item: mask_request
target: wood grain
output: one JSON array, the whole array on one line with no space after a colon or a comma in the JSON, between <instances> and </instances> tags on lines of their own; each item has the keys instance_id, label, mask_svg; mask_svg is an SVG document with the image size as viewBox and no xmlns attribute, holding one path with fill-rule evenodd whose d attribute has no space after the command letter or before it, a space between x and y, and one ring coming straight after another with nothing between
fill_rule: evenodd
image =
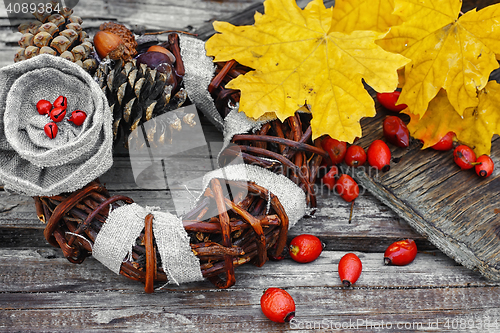
<instances>
[{"instance_id":1,"label":"wood grain","mask_svg":"<svg viewBox=\"0 0 500 333\"><path fill-rule=\"evenodd\" d=\"M444 328L445 320L472 319L476 321L499 318L498 301L500 294L498 284L486 280L478 274L459 266L442 254L420 253L413 263L405 267L384 266L381 253L357 253L363 261L363 273L353 288L343 289L335 269L344 252L324 251L317 261L304 265L291 261L271 262L259 269L249 265L239 267L236 272L238 277L236 285L228 290L215 290L207 283L179 286L167 286L152 295L145 294L141 285L109 271L93 259L75 266L59 256L59 252L26 249L16 251L0 250L0 269L5 272L0 278L0 284L5 292L0 294L0 327L15 327L19 330L60 332L69 330L100 331L107 329L133 332L141 330L156 332L168 327L170 331L230 332L287 331L302 326L328 322L362 322L357 320L379 322L427 324L431 321L438 322L440 331L451 331ZM296 320L293 324L275 324L266 319L260 309L259 301L263 290L270 286L285 288L293 297L296 303ZM434 269L440 271L439 277L433 274ZM361 331L373 331L367 328L360 327Z\"/></svg>"},{"instance_id":2,"label":"wood grain","mask_svg":"<svg viewBox=\"0 0 500 333\"><path fill-rule=\"evenodd\" d=\"M349 205L336 196L325 191L319 198L319 209L313 218L303 218L290 232L290 237L303 233L319 235L327 247L317 261L304 265L289 261L269 262L261 268L245 265L236 269L236 285L228 290L215 290L208 282L166 287L151 295L144 294L143 285L113 273L92 257L80 265L72 264L62 257L60 249L49 247L43 236L44 225L37 220L31 198L8 193L0 189L0 326L0 332L166 332L306 332L335 329L333 325L360 321L361 327L340 330L344 332L366 332L381 331L380 322L394 323L393 331L498 332L500 323L499 285L456 263L438 250L404 220L407 202L394 201L394 190L382 190L377 177L364 182L365 192L356 200L352 222L349 223ZM102 22L113 20L130 26L145 25L148 31L179 29L199 33L200 38L206 39L214 33L211 22L217 18L240 24L252 24L255 10L263 11L262 0L223 0L145 1L87 0L80 2L75 10L84 20L84 28L94 33ZM112 193L130 195L137 203L172 210L169 190L140 190L135 184L123 149L116 149L115 166L102 178ZM264 289L273 286L282 287L291 293L297 304L296 325L274 323L266 319L260 309L259 300ZM383 266L383 251L392 241L406 237L416 238L420 252L413 264L403 267ZM396 174L391 171L385 176L396 190L429 192L440 185L424 183L425 165L416 154L413 162L420 166L414 173ZM353 289L342 289L336 269L337 262L345 252L355 252L360 256L365 270ZM20 34L11 33L4 9L0 7L0 67L11 64ZM458 204L470 204L457 193L450 200ZM460 320L473 321L476 326L459 329ZM408 188L397 184L409 177L415 179ZM363 125L377 126L380 119L365 119ZM498 322L497 326L477 328L487 320ZM470 8L485 2L468 0L463 3ZM447 155L432 156L418 155L449 162ZM394 156L406 156L406 151L393 149ZM396 323L411 325L408 329L396 329ZM438 324L438 328L423 326L431 322ZM441 169L438 162L432 170L439 173ZM456 217L457 213L450 210L443 213ZM309 1L299 0L299 5L303 6ZM454 179L453 184L459 186L461 181ZM414 142L412 149L418 149L418 143ZM477 232L475 237L479 239L483 236ZM416 211L412 219L419 219ZM447 193L445 186L440 193Z\"/></svg>"},{"instance_id":3,"label":"wood grain","mask_svg":"<svg viewBox=\"0 0 500 333\"><path fill-rule=\"evenodd\" d=\"M418 232L424 236L445 253L468 268L479 271L489 279L500 280L500 244L499 240L500 222L500 215L495 212L499 205L500 193L500 173L497 169L490 177L483 179L477 176L473 170L461 171L453 160L452 151L440 152L431 149L421 150L421 143L414 139L406 150L389 144L393 157L390 171L383 173L366 167L357 169L345 168L361 184L405 220ZM377 103L378 113L376 117L363 120L362 125L364 136L357 143L366 149L373 140L382 138L382 121L387 114ZM500 139L496 138L492 141L491 157L497 165L500 161Z\"/></svg>"}]
</instances>

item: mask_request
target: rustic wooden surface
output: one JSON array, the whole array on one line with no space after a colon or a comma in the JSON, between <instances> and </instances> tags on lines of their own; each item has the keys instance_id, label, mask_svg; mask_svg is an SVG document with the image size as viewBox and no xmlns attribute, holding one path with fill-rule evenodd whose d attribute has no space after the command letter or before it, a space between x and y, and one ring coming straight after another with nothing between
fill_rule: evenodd
<instances>
[{"instance_id":1,"label":"rustic wooden surface","mask_svg":"<svg viewBox=\"0 0 500 333\"><path fill-rule=\"evenodd\" d=\"M322 331L366 332L381 331L409 332L414 331L439 332L500 332L500 283L488 280L478 273L461 266L437 249L392 210L367 191L362 189L362 195L356 200L352 221L349 225L349 204L325 190L319 199L319 209L314 218L304 218L290 232L290 237L303 233L317 234L326 244L325 250L315 263L299 264L289 260L267 263L261 269L248 264L236 270L236 285L228 290L216 290L207 282L163 288L152 294L144 294L143 285L113 273L91 257L80 265L71 264L62 256L61 251L49 246L42 235L43 225L36 219L32 198L0 191L0 332L98 332L102 331L123 332L245 332ZM251 19L256 8L261 10L261 1L248 0L218 1L191 0L187 1L149 1L88 0L79 4L75 10L84 18L84 27L94 31L102 21L113 19L128 25L147 25L148 30L181 29L200 32L206 38L212 33L209 20L231 17L240 23ZM171 209L168 191L141 190L134 184L129 162L125 156L116 156L113 168L101 178L111 192L129 195L139 204ZM291 324L278 324L268 321L260 310L259 299L266 287L280 287L286 289L295 299L297 306L297 320ZM383 266L383 251L393 241L408 237L416 239L419 249L416 261L405 267ZM363 273L353 288L343 289L337 274L337 262L347 252L357 252L363 263ZM7 30L8 22L2 7L0 14L0 67L11 64L18 37ZM398 179L406 176L392 173L399 164L383 179ZM450 157L443 154L437 160L444 163ZM425 153L414 158L427 159ZM406 157L399 163L411 163ZM308 1L298 1L302 6ZM411 190L420 191L415 185Z\"/></svg>"},{"instance_id":2,"label":"rustic wooden surface","mask_svg":"<svg viewBox=\"0 0 500 333\"><path fill-rule=\"evenodd\" d=\"M500 280L500 217L499 213L500 187L500 173L497 168L491 176L485 179L478 177L473 170L463 171L453 162L453 151L441 152L430 149L422 151L420 142L412 140L409 147L405 149L390 145L393 156L390 171L384 173L362 168L349 170L357 180L375 196L404 218L413 228L426 237L441 250L458 262L471 269L477 270L489 279ZM374 139L383 139L382 122L385 116L384 112L378 112L377 117L363 120L364 136L358 143L366 149ZM500 165L500 139L496 135L492 142L491 157L496 165Z\"/></svg>"}]
</instances>

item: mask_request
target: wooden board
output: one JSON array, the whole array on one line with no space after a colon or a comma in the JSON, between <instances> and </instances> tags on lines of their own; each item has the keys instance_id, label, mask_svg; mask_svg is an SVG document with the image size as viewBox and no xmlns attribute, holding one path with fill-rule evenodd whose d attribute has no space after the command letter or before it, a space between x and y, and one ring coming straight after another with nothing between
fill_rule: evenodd
<instances>
[{"instance_id":1,"label":"wooden board","mask_svg":"<svg viewBox=\"0 0 500 333\"><path fill-rule=\"evenodd\" d=\"M32 198L0 191L0 326L0 332L308 332L324 331L365 332L381 331L498 332L500 325L500 283L487 280L479 274L459 265L435 248L388 207L366 190L355 202L353 218L349 224L349 205L337 196L325 193L318 200L319 208L315 218L303 218L290 232L290 237L303 233L317 234L326 244L326 249L317 261L304 265L288 260L268 263L260 268L248 264L236 269L236 285L228 290L217 290L208 282L166 288L146 295L142 284L115 274L93 258L88 258L80 265L71 264L63 257L60 249L50 247L43 237L43 225L36 218ZM96 29L103 21L114 20L127 24L149 24L150 13L164 13L154 17L151 30L172 28L205 31L205 36L212 34L210 21L214 18L221 19L228 15L250 24L256 9L262 12L262 0L193 0L173 1L143 0L139 6L137 1L89 0L79 2L78 12L84 19L85 28ZM140 204L169 208L167 191L147 191L137 188L132 179L130 167L125 159L116 156L114 166L103 178L112 193L129 195ZM262 313L258 302L266 287L282 287L294 297L297 307L297 320L293 325L270 322ZM419 252L415 261L406 267L383 266L383 250L393 241L404 237L416 238ZM346 252L357 252L363 263L363 273L352 289L342 289L336 268L339 260ZM8 24L0 5L0 66L11 64L18 37L8 32ZM360 325L341 330L335 326L359 321ZM392 329L380 326L381 322L393 324ZM247 10L241 10L241 6L253 5ZM176 20L162 19L169 14ZM302 6L309 1L299 0Z\"/></svg>"},{"instance_id":2,"label":"wooden board","mask_svg":"<svg viewBox=\"0 0 500 333\"><path fill-rule=\"evenodd\" d=\"M3 273L0 277L0 331L45 332L102 332L106 331L133 332L308 332L326 331L363 332L386 331L379 326L381 322L390 323L394 332L434 331L445 332L497 332L500 325L500 312L498 306L500 292L499 283L489 282L441 254L421 253L411 265L403 267L383 266L382 253L357 253L363 262L363 273L353 288L342 288L335 269L344 251L324 251L317 261L305 265L288 260L268 263L259 269L249 264L238 268L236 285L227 290L216 290L207 282L179 286L167 286L151 294L145 294L142 285L111 272L91 257L79 266L69 263L57 249L36 249L30 248L16 250L0 249L0 268ZM272 286L286 289L296 301L296 319L292 324L277 324L264 317L259 304L263 290ZM334 325L356 323L348 329L337 330Z\"/></svg>"},{"instance_id":3,"label":"wooden board","mask_svg":"<svg viewBox=\"0 0 500 333\"><path fill-rule=\"evenodd\" d=\"M393 158L389 172L378 172L366 166L358 169L344 168L364 187L403 218L418 232L426 237L437 247L456 261L473 270L477 270L489 279L500 280L500 210L500 172L498 168L500 164L500 140L497 136L492 143L491 157L497 166L493 174L485 179L478 177L473 170L462 171L454 162L452 151L444 152L435 151L431 149L421 150L421 143L413 138L408 149L399 148L389 144ZM384 118L388 113L378 105L378 116L362 120L363 136L357 143L366 149L376 139L383 139L382 124Z\"/></svg>"}]
</instances>

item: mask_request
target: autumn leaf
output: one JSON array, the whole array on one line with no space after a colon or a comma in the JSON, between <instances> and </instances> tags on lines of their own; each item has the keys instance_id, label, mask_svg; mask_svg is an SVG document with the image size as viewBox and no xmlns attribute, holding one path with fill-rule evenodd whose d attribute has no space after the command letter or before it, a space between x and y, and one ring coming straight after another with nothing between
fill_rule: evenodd
<instances>
[{"instance_id":1,"label":"autumn leaf","mask_svg":"<svg viewBox=\"0 0 500 333\"><path fill-rule=\"evenodd\" d=\"M394 0L336 0L333 12L333 19L332 28L335 31L349 33L356 30L369 30L381 32L387 32L390 27L398 25L403 22L400 17L392 14L394 7Z\"/></svg>"},{"instance_id":2,"label":"autumn leaf","mask_svg":"<svg viewBox=\"0 0 500 333\"><path fill-rule=\"evenodd\" d=\"M407 104L413 114L423 116L429 103L437 94L441 88L445 89L451 104L459 115L463 115L465 110L478 105L477 91L485 87L492 70L498 67L496 55L500 54L500 4L492 5L478 11L472 10L459 17L462 2L458 0L395 0L395 14L401 17L405 23L391 28L389 33L378 43L386 50L399 53L413 60L406 68L405 84L398 102Z\"/></svg>"},{"instance_id":3,"label":"autumn leaf","mask_svg":"<svg viewBox=\"0 0 500 333\"><path fill-rule=\"evenodd\" d=\"M459 141L473 148L477 156L484 154L490 155L491 145L491 141L494 134L500 134L500 85L495 81L490 81L483 90L479 92L479 105L475 108L466 109L462 122L462 130L456 133Z\"/></svg>"},{"instance_id":4,"label":"autumn leaf","mask_svg":"<svg viewBox=\"0 0 500 333\"><path fill-rule=\"evenodd\" d=\"M421 117L413 114L406 110L402 112L409 114L411 119L407 127L412 137L419 139L424 143L422 149L430 147L439 142L441 138L451 131L456 133L460 131L462 119L455 110L449 101L445 90L441 89L436 96L429 104L427 112Z\"/></svg>"},{"instance_id":5,"label":"autumn leaf","mask_svg":"<svg viewBox=\"0 0 500 333\"><path fill-rule=\"evenodd\" d=\"M314 139L326 133L336 139L349 142L362 135L359 122L361 118L375 116L374 100L364 88L362 80L378 91L391 91L396 88L398 81L397 69L407 64L408 58L385 51L373 42L383 37L383 33L368 31L355 31L349 34L334 31L332 18L335 8L326 8L321 0L313 0L302 11L293 0L266 0L264 4L265 14L255 14L255 25L238 27L224 22L214 22L214 29L219 33L210 38L206 44L207 55L214 57L214 61L228 61L232 59L255 70L231 81L226 87L241 90L239 109L250 117L257 118L272 111L281 121L292 115L296 110L305 104L310 107L313 117L311 123Z\"/></svg>"},{"instance_id":6,"label":"autumn leaf","mask_svg":"<svg viewBox=\"0 0 500 333\"><path fill-rule=\"evenodd\" d=\"M500 85L495 81L491 81L478 94L479 105L474 108L469 108L464 111L463 117L460 117L449 101L446 92L442 89L434 99L429 104L429 108L422 118L409 113L411 118L408 128L412 136L423 141L423 145L422 150L435 144L445 135L450 131L454 132L461 143L465 144L474 149L477 156L484 154L490 154L492 136L500 133Z\"/></svg>"}]
</instances>

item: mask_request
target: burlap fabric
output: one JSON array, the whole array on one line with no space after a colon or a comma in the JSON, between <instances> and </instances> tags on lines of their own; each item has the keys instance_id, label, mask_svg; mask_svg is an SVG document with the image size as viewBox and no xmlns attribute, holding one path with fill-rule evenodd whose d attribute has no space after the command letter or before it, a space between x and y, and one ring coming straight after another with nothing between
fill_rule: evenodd
<instances>
[{"instance_id":1,"label":"burlap fabric","mask_svg":"<svg viewBox=\"0 0 500 333\"><path fill-rule=\"evenodd\" d=\"M207 88L213 78L215 71L215 66L211 58L206 56L205 45L203 41L186 35L180 34L180 42L181 54L185 69L185 74L183 79L184 85L190 99L204 114L218 130L223 131L224 127L224 121L216 108L213 100Z\"/></svg>"},{"instance_id":2,"label":"burlap fabric","mask_svg":"<svg viewBox=\"0 0 500 333\"><path fill-rule=\"evenodd\" d=\"M0 182L4 183L6 189L31 196L49 196L67 192L72 192L83 187L109 169L112 164L112 133L111 128L112 116L105 96L93 78L79 66L62 58L48 55L41 55L31 59L5 67L0 70ZM59 131L55 139L51 139L44 133L43 126L52 120L46 115L39 115L36 109L37 102L42 98L52 102L60 95L67 97L68 103L66 119L58 123ZM73 110L81 109L88 115L82 127L67 121Z\"/></svg>"}]
</instances>

